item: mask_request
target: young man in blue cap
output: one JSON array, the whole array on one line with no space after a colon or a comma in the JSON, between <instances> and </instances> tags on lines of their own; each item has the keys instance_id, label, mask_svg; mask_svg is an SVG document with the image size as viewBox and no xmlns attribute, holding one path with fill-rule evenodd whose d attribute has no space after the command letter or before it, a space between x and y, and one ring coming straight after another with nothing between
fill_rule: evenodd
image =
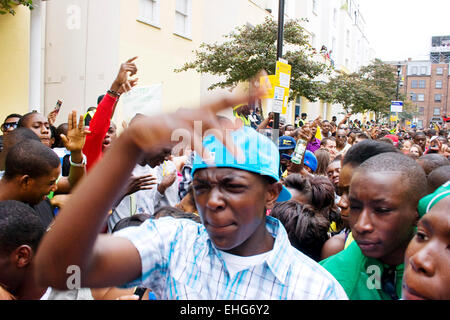
<instances>
[{"instance_id":1,"label":"young man in blue cap","mask_svg":"<svg viewBox=\"0 0 450 320\"><path fill-rule=\"evenodd\" d=\"M294 138L289 136L283 136L279 138L279 147L278 147L280 155L280 173L281 175L286 171L289 164L289 160L291 159L296 146L296 142Z\"/></svg>"},{"instance_id":2,"label":"young man in blue cap","mask_svg":"<svg viewBox=\"0 0 450 320\"><path fill-rule=\"evenodd\" d=\"M60 213L53 228L44 238L37 256L37 273L40 284L62 288L66 285L68 265L78 265L81 270L81 287L99 287L119 285L134 286L138 284L152 289L158 299L347 299L344 291L334 278L321 267L291 246L285 230L278 220L266 216L266 207L290 199L290 194L279 182L279 160L277 147L269 139L246 127L232 133L206 137L202 147L210 152L208 163L196 157L192 171L195 200L203 225L190 220L169 218L150 219L140 226L123 230L114 236L98 235L110 207L121 191L138 159L146 152L155 152L163 145L171 142L172 131L180 127L194 133L192 122L201 120L204 130L216 128L223 134L215 114L227 107L243 102L243 97L232 97L202 108L140 119L128 128L86 178ZM203 150L196 144L195 151L203 156Z\"/></svg>"}]
</instances>

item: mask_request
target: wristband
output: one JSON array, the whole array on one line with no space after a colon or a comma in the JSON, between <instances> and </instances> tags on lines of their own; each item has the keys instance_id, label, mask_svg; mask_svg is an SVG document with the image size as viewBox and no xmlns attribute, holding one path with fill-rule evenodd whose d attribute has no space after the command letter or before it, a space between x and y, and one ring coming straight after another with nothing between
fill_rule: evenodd
<instances>
[{"instance_id":1,"label":"wristband","mask_svg":"<svg viewBox=\"0 0 450 320\"><path fill-rule=\"evenodd\" d=\"M78 167L85 167L86 163L87 163L87 159L85 155L83 153L82 155L82 159L83 157L82 163L74 163L72 160L71 156L69 157L70 163L71 166Z\"/></svg>"},{"instance_id":2,"label":"wristband","mask_svg":"<svg viewBox=\"0 0 450 320\"><path fill-rule=\"evenodd\" d=\"M115 96L113 97L119 98L121 94L117 92L112 90L108 90L107 93L110 93L108 94Z\"/></svg>"}]
</instances>

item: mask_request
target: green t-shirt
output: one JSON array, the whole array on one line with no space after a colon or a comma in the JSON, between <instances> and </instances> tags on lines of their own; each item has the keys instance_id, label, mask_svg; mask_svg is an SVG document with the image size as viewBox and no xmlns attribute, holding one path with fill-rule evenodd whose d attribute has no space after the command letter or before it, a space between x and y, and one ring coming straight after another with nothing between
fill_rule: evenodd
<instances>
[{"instance_id":1,"label":"green t-shirt","mask_svg":"<svg viewBox=\"0 0 450 320\"><path fill-rule=\"evenodd\" d=\"M376 259L364 256L356 242L352 242L348 248L320 262L323 267L334 276L344 289L350 300L391 300L390 295L381 290L381 276L384 270L388 266ZM404 264L401 264L396 267L396 292L398 297L401 298L403 272L404 270Z\"/></svg>"}]
</instances>

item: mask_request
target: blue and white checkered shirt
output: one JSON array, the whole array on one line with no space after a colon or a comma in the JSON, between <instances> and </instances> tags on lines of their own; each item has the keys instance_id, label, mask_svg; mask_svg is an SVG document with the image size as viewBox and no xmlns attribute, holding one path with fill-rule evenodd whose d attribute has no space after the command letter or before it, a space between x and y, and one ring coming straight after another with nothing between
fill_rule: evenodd
<instances>
[{"instance_id":1,"label":"blue and white checkered shirt","mask_svg":"<svg viewBox=\"0 0 450 320\"><path fill-rule=\"evenodd\" d=\"M140 278L124 286L127 287L142 286L152 289L158 299L221 300L281 300L286 299L295 300L348 299L340 284L320 265L290 245L286 231L280 222L272 217L267 217L267 229L275 239L274 247L261 263L247 268L231 276L221 253L212 243L204 226L188 219L175 219L170 216L155 220L150 218L140 226L123 229L113 235L128 238L138 250L142 263L142 274Z\"/></svg>"}]
</instances>

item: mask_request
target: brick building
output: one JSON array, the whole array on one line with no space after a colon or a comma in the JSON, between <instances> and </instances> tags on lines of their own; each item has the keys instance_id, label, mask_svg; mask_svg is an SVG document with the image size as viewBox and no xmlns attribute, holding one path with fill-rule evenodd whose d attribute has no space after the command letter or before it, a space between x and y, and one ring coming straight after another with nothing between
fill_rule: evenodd
<instances>
[{"instance_id":1,"label":"brick building","mask_svg":"<svg viewBox=\"0 0 450 320\"><path fill-rule=\"evenodd\" d=\"M417 114L413 120L419 128L428 128L431 122L442 122L441 115L443 111L447 116L450 112L449 107L450 102L448 98L450 94L449 78L450 60L450 45L442 45L442 42L437 42L436 38L445 39L450 39L450 37L433 37L432 46L430 53L430 60L422 61L413 61L411 58L406 61L394 62L387 62L397 67L400 66L401 71L399 81L399 91L404 94L416 108Z\"/></svg>"}]
</instances>

